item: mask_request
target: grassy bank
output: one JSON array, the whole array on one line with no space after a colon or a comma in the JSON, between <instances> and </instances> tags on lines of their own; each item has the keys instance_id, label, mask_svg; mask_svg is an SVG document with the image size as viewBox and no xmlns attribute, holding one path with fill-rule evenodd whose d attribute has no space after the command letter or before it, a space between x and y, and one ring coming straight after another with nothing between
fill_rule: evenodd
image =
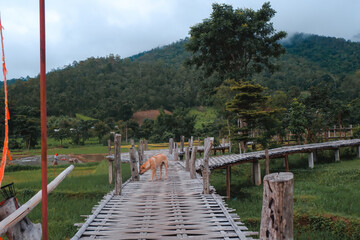
<instances>
[{"instance_id":1,"label":"grassy bank","mask_svg":"<svg viewBox=\"0 0 360 240\"><path fill-rule=\"evenodd\" d=\"M102 162L76 165L74 169L56 189L49 195L48 202L49 234L49 239L58 240L68 239L74 235L77 229L73 223L81 223L85 221L80 215L89 215L93 206L97 204L107 192L111 191L115 187L112 185L110 186L108 182L107 162L103 161ZM6 170L3 185L11 182L15 182L15 186L19 203L22 204L29 200L35 194L41 189L41 171L39 167L30 167L24 166L23 169L18 166L9 166ZM34 222L41 222L42 215L41 208L41 203L29 214L30 220ZM54 175L53 168L48 168L48 183L52 180L62 171L67 167L65 166L56 166ZM126 181L130 176L129 164L122 164L123 170L123 181Z\"/></svg>"},{"instance_id":2,"label":"grassy bank","mask_svg":"<svg viewBox=\"0 0 360 240\"><path fill-rule=\"evenodd\" d=\"M356 156L351 149L344 149L342 156L342 161L337 163L333 162L333 152L327 151L318 154L319 161L315 164L315 169L307 169L307 154L289 155L290 171L294 173L294 231L296 239L360 239L360 205L358 201L360 194L360 159L351 159ZM231 200L228 201L229 207L236 209L238 214L250 229L254 231L259 231L260 226L263 186L256 187L252 185L250 181L250 164L242 164L232 168ZM225 174L224 170L215 170L211 176L211 183L217 190L219 194L224 195L226 190L225 181ZM275 172L284 171L283 164L283 159L275 159L271 161L271 172Z\"/></svg>"}]
</instances>

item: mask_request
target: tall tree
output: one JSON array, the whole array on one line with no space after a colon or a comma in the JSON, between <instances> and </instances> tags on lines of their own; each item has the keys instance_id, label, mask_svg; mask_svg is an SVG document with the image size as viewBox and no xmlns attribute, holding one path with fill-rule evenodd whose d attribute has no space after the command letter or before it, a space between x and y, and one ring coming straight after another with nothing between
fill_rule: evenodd
<instances>
[{"instance_id":1,"label":"tall tree","mask_svg":"<svg viewBox=\"0 0 360 240\"><path fill-rule=\"evenodd\" d=\"M245 146L247 141L252 140L256 140L250 135L250 131L260 127L260 125L264 125L264 129L269 129L268 125L275 122L270 120L271 115L277 110L271 109L267 106L267 101L269 97L264 94L265 88L258 84L252 84L249 82L242 82L240 83L233 81L232 85L230 90L236 92L236 96L226 103L226 107L227 111L236 113L239 119L237 128L235 128L235 137L242 142L242 147L246 150Z\"/></svg>"},{"instance_id":2,"label":"tall tree","mask_svg":"<svg viewBox=\"0 0 360 240\"><path fill-rule=\"evenodd\" d=\"M257 11L250 9L233 9L232 5L214 3L212 6L213 10L211 16L200 23L191 27L190 33L191 37L186 47L188 51L194 53L192 57L186 62L190 65L195 65L197 68L202 67L208 76L217 71L223 79L230 78L237 81L246 80L254 73L259 72L265 67L272 72L276 67L271 61L271 57L279 57L285 50L278 41L287 36L285 31L276 32L270 20L275 15L276 11L272 9L268 1Z\"/></svg>"}]
</instances>

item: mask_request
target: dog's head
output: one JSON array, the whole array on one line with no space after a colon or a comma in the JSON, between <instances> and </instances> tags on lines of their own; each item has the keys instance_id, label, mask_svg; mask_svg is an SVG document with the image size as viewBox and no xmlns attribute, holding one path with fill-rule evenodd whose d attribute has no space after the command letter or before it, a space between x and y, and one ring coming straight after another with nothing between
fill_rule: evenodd
<instances>
[{"instance_id":1,"label":"dog's head","mask_svg":"<svg viewBox=\"0 0 360 240\"><path fill-rule=\"evenodd\" d=\"M150 169L150 165L149 161L147 161L142 165L140 166L140 170L139 174L141 175L146 172L146 171Z\"/></svg>"},{"instance_id":2,"label":"dog's head","mask_svg":"<svg viewBox=\"0 0 360 240\"><path fill-rule=\"evenodd\" d=\"M140 170L139 174L141 175L146 172L146 169L144 165L143 164L140 168Z\"/></svg>"}]
</instances>

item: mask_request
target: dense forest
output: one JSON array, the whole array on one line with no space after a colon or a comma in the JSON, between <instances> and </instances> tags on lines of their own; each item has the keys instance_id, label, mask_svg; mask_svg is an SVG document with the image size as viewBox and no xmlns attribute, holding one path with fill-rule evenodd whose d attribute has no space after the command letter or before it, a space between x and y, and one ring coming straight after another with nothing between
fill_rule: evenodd
<instances>
[{"instance_id":1,"label":"dense forest","mask_svg":"<svg viewBox=\"0 0 360 240\"><path fill-rule=\"evenodd\" d=\"M221 96L215 94L222 83L216 73L208 77L204 75L203 69L189 66L184 63L192 54L184 49L190 39L184 39L166 46L157 48L126 58L111 54L105 57L97 58L92 57L52 71L47 74L47 87L48 115L57 118L75 119L76 114L81 114L92 118L92 125L97 121L103 121L111 130L115 125L130 126L135 124L131 122L132 113L140 110L163 109L185 113L191 108L198 106L213 106L219 110L219 116L223 110L218 100ZM360 122L360 115L356 109L360 104L360 43L347 41L343 39L298 33L280 42L287 51L278 59L272 59L279 68L273 73L266 70L256 74L252 77L254 82L265 87L265 93L271 97L271 104L283 108L285 112L289 112L295 98L298 104L304 105L309 110L316 112L322 111L333 116L325 119L328 125L339 124L356 124ZM13 136L32 136L28 132L38 132L38 128L32 126L39 121L39 76L34 78L13 80L9 88L9 97L12 131ZM140 137L141 129L135 125L133 133ZM165 129L166 137L171 136L173 131ZM225 122L216 126L225 127ZM189 122L194 122L194 118L189 118ZM51 130L60 126L50 126ZM164 140L159 135L156 140ZM315 116L307 116L307 118L318 118ZM193 128L186 130L190 134ZM175 119L172 126L176 128ZM177 113L178 118L182 115Z\"/></svg>"}]
</instances>

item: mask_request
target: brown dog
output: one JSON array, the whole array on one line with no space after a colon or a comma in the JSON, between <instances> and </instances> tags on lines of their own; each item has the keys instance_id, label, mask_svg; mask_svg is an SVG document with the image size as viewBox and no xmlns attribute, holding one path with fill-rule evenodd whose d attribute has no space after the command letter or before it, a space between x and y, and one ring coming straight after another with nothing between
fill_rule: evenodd
<instances>
[{"instance_id":1,"label":"brown dog","mask_svg":"<svg viewBox=\"0 0 360 240\"><path fill-rule=\"evenodd\" d=\"M164 164L165 168L165 179L167 179L168 160L165 154L158 154L148 159L140 168L140 174L142 174L149 170L150 169L152 169L152 175L150 181L152 181L155 174L155 180L157 180L157 178L156 171L159 166L160 168L160 179L159 177L160 181L162 177L162 167Z\"/></svg>"}]
</instances>

